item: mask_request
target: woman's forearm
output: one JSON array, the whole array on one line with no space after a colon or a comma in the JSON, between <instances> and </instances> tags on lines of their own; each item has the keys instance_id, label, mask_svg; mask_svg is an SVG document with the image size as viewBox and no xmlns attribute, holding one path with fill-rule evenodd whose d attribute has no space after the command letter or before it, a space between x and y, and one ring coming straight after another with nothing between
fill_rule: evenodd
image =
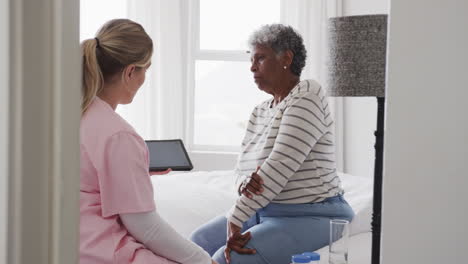
<instances>
[{"instance_id":1,"label":"woman's forearm","mask_svg":"<svg viewBox=\"0 0 468 264\"><path fill-rule=\"evenodd\" d=\"M132 236L145 245L149 249L158 255L183 264L211 264L211 257L201 248L192 242L184 238L178 233L165 221L158 214L154 209L154 211L142 213L137 213L119 214L122 222Z\"/></svg>"}]
</instances>

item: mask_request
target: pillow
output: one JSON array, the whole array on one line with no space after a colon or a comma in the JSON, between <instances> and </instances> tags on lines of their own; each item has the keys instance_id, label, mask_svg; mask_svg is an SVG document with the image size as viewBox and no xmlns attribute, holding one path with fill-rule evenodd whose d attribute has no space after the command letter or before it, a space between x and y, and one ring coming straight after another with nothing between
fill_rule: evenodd
<instances>
[{"instance_id":1,"label":"pillow","mask_svg":"<svg viewBox=\"0 0 468 264\"><path fill-rule=\"evenodd\" d=\"M361 233L366 232L371 232L372 201L373 203L373 178L367 177L356 176L348 174L342 173L338 173L342 182L342 185L345 192L344 197L349 204L352 208L355 213L355 215L350 225L350 236Z\"/></svg>"}]
</instances>

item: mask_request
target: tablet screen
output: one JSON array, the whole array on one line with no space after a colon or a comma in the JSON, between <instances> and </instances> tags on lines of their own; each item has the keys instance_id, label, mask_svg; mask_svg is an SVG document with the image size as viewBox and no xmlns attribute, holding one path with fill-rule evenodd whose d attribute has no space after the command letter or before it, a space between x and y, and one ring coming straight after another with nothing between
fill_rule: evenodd
<instances>
[{"instance_id":1,"label":"tablet screen","mask_svg":"<svg viewBox=\"0 0 468 264\"><path fill-rule=\"evenodd\" d=\"M185 148L181 139L174 140L150 140L146 141L149 150L150 164L150 171L161 171L170 168L173 170L189 170L193 169L193 167Z\"/></svg>"}]
</instances>

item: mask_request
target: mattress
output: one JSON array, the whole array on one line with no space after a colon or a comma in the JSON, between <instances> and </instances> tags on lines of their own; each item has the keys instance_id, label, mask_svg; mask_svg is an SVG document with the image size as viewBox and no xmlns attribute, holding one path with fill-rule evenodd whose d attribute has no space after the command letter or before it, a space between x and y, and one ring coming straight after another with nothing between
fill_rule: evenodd
<instances>
[{"instance_id":1,"label":"mattress","mask_svg":"<svg viewBox=\"0 0 468 264\"><path fill-rule=\"evenodd\" d=\"M161 216L177 230L182 236L187 237L197 228L214 217L225 214L234 203L237 197L235 186L236 177L233 171L201 171L197 172L175 172L165 175L152 176L152 182L154 189L154 196L157 209ZM349 264L363 264L370 263L371 241L371 235L372 189L372 179L347 174L339 173L345 192L344 196L356 214L350 226ZM322 257L321 263L328 263L328 247L318 250Z\"/></svg>"}]
</instances>

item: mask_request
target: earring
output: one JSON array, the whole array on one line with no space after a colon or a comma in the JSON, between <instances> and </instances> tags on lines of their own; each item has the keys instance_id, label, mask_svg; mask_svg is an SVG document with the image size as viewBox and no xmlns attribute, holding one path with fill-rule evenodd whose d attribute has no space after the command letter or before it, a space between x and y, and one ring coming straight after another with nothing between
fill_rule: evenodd
<instances>
[{"instance_id":1,"label":"earring","mask_svg":"<svg viewBox=\"0 0 468 264\"><path fill-rule=\"evenodd\" d=\"M285 66L282 68L286 70L287 68L287 66Z\"/></svg>"}]
</instances>

